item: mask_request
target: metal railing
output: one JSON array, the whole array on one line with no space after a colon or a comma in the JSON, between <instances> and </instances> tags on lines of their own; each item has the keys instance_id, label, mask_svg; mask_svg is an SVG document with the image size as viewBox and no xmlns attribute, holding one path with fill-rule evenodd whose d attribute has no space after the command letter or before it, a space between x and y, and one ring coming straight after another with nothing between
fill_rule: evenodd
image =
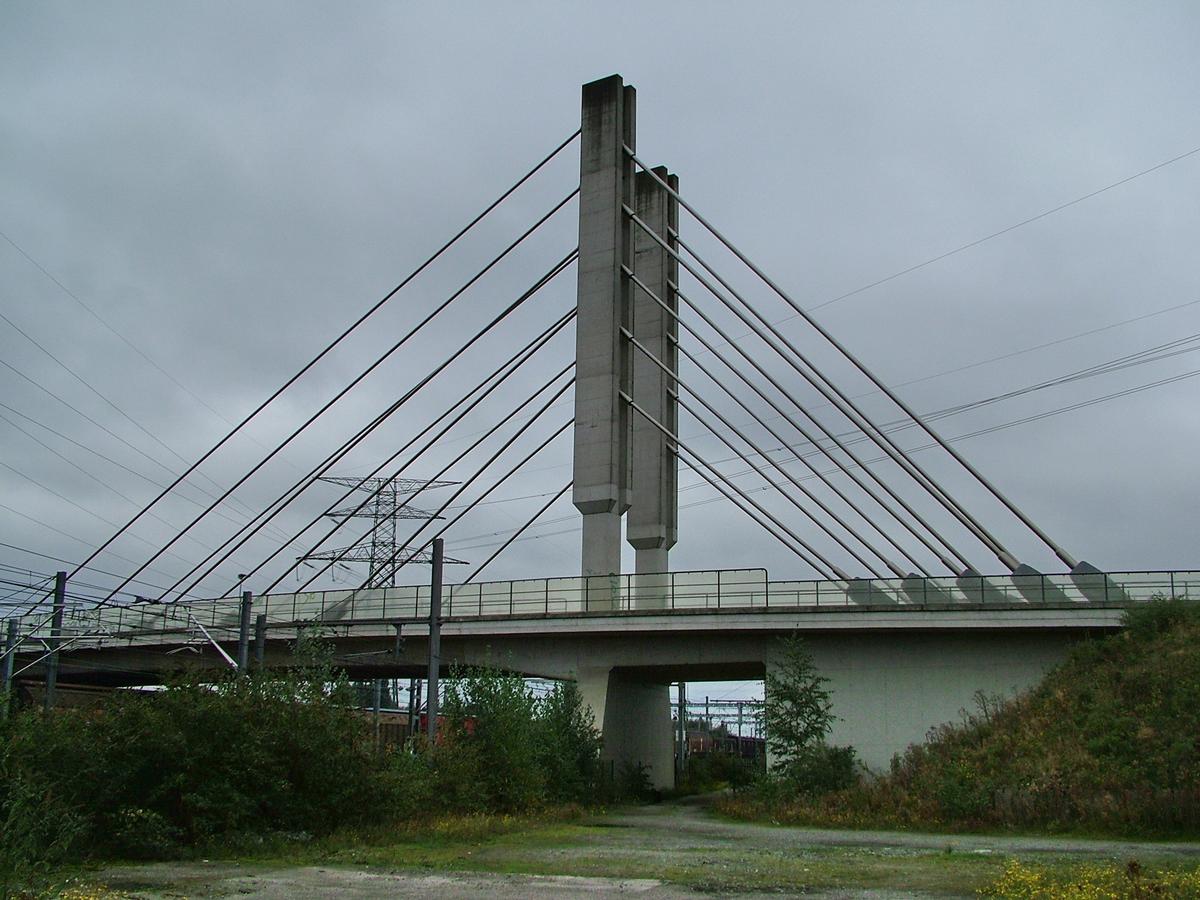
<instances>
[{"instance_id":1,"label":"metal railing","mask_svg":"<svg viewBox=\"0 0 1200 900\"><path fill-rule=\"evenodd\" d=\"M760 609L863 609L960 607L981 609L1019 605L1075 606L1128 605L1162 597L1200 598L1200 571L1184 571L887 579L770 581L765 569L734 569L640 575L547 578L445 586L442 613L451 620L627 613L631 614ZM75 647L121 646L186 642L195 634L198 621L219 640L236 640L239 623L239 598L171 604L140 604L68 609L61 636ZM273 594L254 598L254 614L266 614L268 628L298 628L310 624L355 630L355 634L391 633L394 624L428 618L429 585L412 585L390 588ZM24 641L37 643L50 635L45 615L29 615L17 620Z\"/></svg>"}]
</instances>

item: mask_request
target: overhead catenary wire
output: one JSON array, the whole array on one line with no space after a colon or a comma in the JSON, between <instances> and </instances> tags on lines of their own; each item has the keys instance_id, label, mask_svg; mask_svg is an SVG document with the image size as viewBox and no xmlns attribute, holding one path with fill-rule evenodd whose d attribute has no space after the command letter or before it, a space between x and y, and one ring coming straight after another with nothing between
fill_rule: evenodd
<instances>
[{"instance_id":1,"label":"overhead catenary wire","mask_svg":"<svg viewBox=\"0 0 1200 900\"><path fill-rule=\"evenodd\" d=\"M247 415L224 436L185 470L171 485L152 500L137 514L82 562L80 566L90 563L126 530L137 522L145 512L160 501L268 406L302 377L405 287L430 266L497 207L530 179L579 136L580 131L576 130L485 208L408 275L395 287L369 308Z\"/></svg>"},{"instance_id":2,"label":"overhead catenary wire","mask_svg":"<svg viewBox=\"0 0 1200 900\"><path fill-rule=\"evenodd\" d=\"M216 562L212 562L217 553L211 554L173 584L172 589L188 579L197 571L207 565L209 569L188 587L192 589L242 546L267 522L279 514L334 465L401 408L414 396L508 316L532 297L570 264L577 255L577 251L571 250L534 284L472 335L469 339L352 437L269 504L260 515L262 521L252 529L246 528L229 538L217 551L225 551ZM328 507L323 515L327 514L357 490L352 486ZM377 490L371 492L355 509L352 514L359 511L377 495ZM261 568L261 564L248 574L255 574ZM288 542L289 546L294 542L294 538Z\"/></svg>"},{"instance_id":3,"label":"overhead catenary wire","mask_svg":"<svg viewBox=\"0 0 1200 900\"><path fill-rule=\"evenodd\" d=\"M56 562L71 565L72 561L68 559L47 554L24 547L6 542L0 542L0 546L9 549ZM88 565L84 569L113 577L124 577L116 573ZM145 585L150 588L157 590L161 589L161 586L138 580L136 583ZM81 538L71 538L85 544ZM62 533L67 537L73 536ZM1 507L7 509L8 507Z\"/></svg>"}]
</instances>

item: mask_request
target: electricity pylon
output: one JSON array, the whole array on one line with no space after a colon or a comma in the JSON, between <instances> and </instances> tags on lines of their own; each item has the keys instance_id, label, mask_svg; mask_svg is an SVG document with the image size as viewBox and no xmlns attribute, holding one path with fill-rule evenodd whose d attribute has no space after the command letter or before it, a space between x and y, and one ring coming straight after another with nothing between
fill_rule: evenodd
<instances>
[{"instance_id":1,"label":"electricity pylon","mask_svg":"<svg viewBox=\"0 0 1200 900\"><path fill-rule=\"evenodd\" d=\"M369 563L369 570L366 588L393 587L399 562L430 563L430 552L396 545L396 521L400 519L419 519L430 521L441 517L409 504L408 500L419 491L453 485L458 482L401 478L361 478L350 476L321 476L319 480L372 493L369 503L347 507L329 512L326 516L345 522L352 518L369 518L374 522L368 539L348 547L330 549L304 555L301 560L330 560ZM460 560L445 558L445 563L462 563Z\"/></svg>"}]
</instances>

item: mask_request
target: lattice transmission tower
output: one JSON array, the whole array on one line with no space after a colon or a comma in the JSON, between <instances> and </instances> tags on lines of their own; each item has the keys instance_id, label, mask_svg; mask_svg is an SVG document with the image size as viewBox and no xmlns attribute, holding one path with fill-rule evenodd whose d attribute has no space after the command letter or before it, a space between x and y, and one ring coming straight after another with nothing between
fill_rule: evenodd
<instances>
[{"instance_id":1,"label":"lattice transmission tower","mask_svg":"<svg viewBox=\"0 0 1200 900\"><path fill-rule=\"evenodd\" d=\"M300 560L332 560L342 562L365 562L370 564L366 587L393 587L399 562L429 563L433 560L430 552L396 544L396 521L402 519L431 521L440 517L431 512L410 505L408 500L419 491L454 485L458 482L401 478L364 478L349 476L321 476L319 480L371 493L373 497L365 504L357 504L326 513L328 517L345 522L353 518L368 518L374 522L368 538L351 546L318 551L303 555ZM450 564L464 561L446 557L443 562Z\"/></svg>"}]
</instances>

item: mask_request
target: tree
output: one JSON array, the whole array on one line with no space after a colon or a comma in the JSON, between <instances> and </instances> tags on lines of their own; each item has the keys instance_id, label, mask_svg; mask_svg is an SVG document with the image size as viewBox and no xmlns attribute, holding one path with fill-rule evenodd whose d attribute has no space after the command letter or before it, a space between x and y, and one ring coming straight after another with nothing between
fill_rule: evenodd
<instances>
[{"instance_id":1,"label":"tree","mask_svg":"<svg viewBox=\"0 0 1200 900\"><path fill-rule=\"evenodd\" d=\"M832 729L834 718L830 692L825 686L829 680L818 673L811 654L800 637L794 634L778 641L779 650L775 666L766 672L763 714L767 745L774 758L773 767L782 766L823 742Z\"/></svg>"},{"instance_id":2,"label":"tree","mask_svg":"<svg viewBox=\"0 0 1200 900\"><path fill-rule=\"evenodd\" d=\"M829 680L819 674L810 652L800 637L794 634L779 641L779 650L775 664L766 674L763 714L767 745L773 757L772 771L795 789L804 793L819 793L849 786L855 779L856 762L853 747L829 747L825 741L836 718L832 711L831 693L826 687Z\"/></svg>"}]
</instances>

